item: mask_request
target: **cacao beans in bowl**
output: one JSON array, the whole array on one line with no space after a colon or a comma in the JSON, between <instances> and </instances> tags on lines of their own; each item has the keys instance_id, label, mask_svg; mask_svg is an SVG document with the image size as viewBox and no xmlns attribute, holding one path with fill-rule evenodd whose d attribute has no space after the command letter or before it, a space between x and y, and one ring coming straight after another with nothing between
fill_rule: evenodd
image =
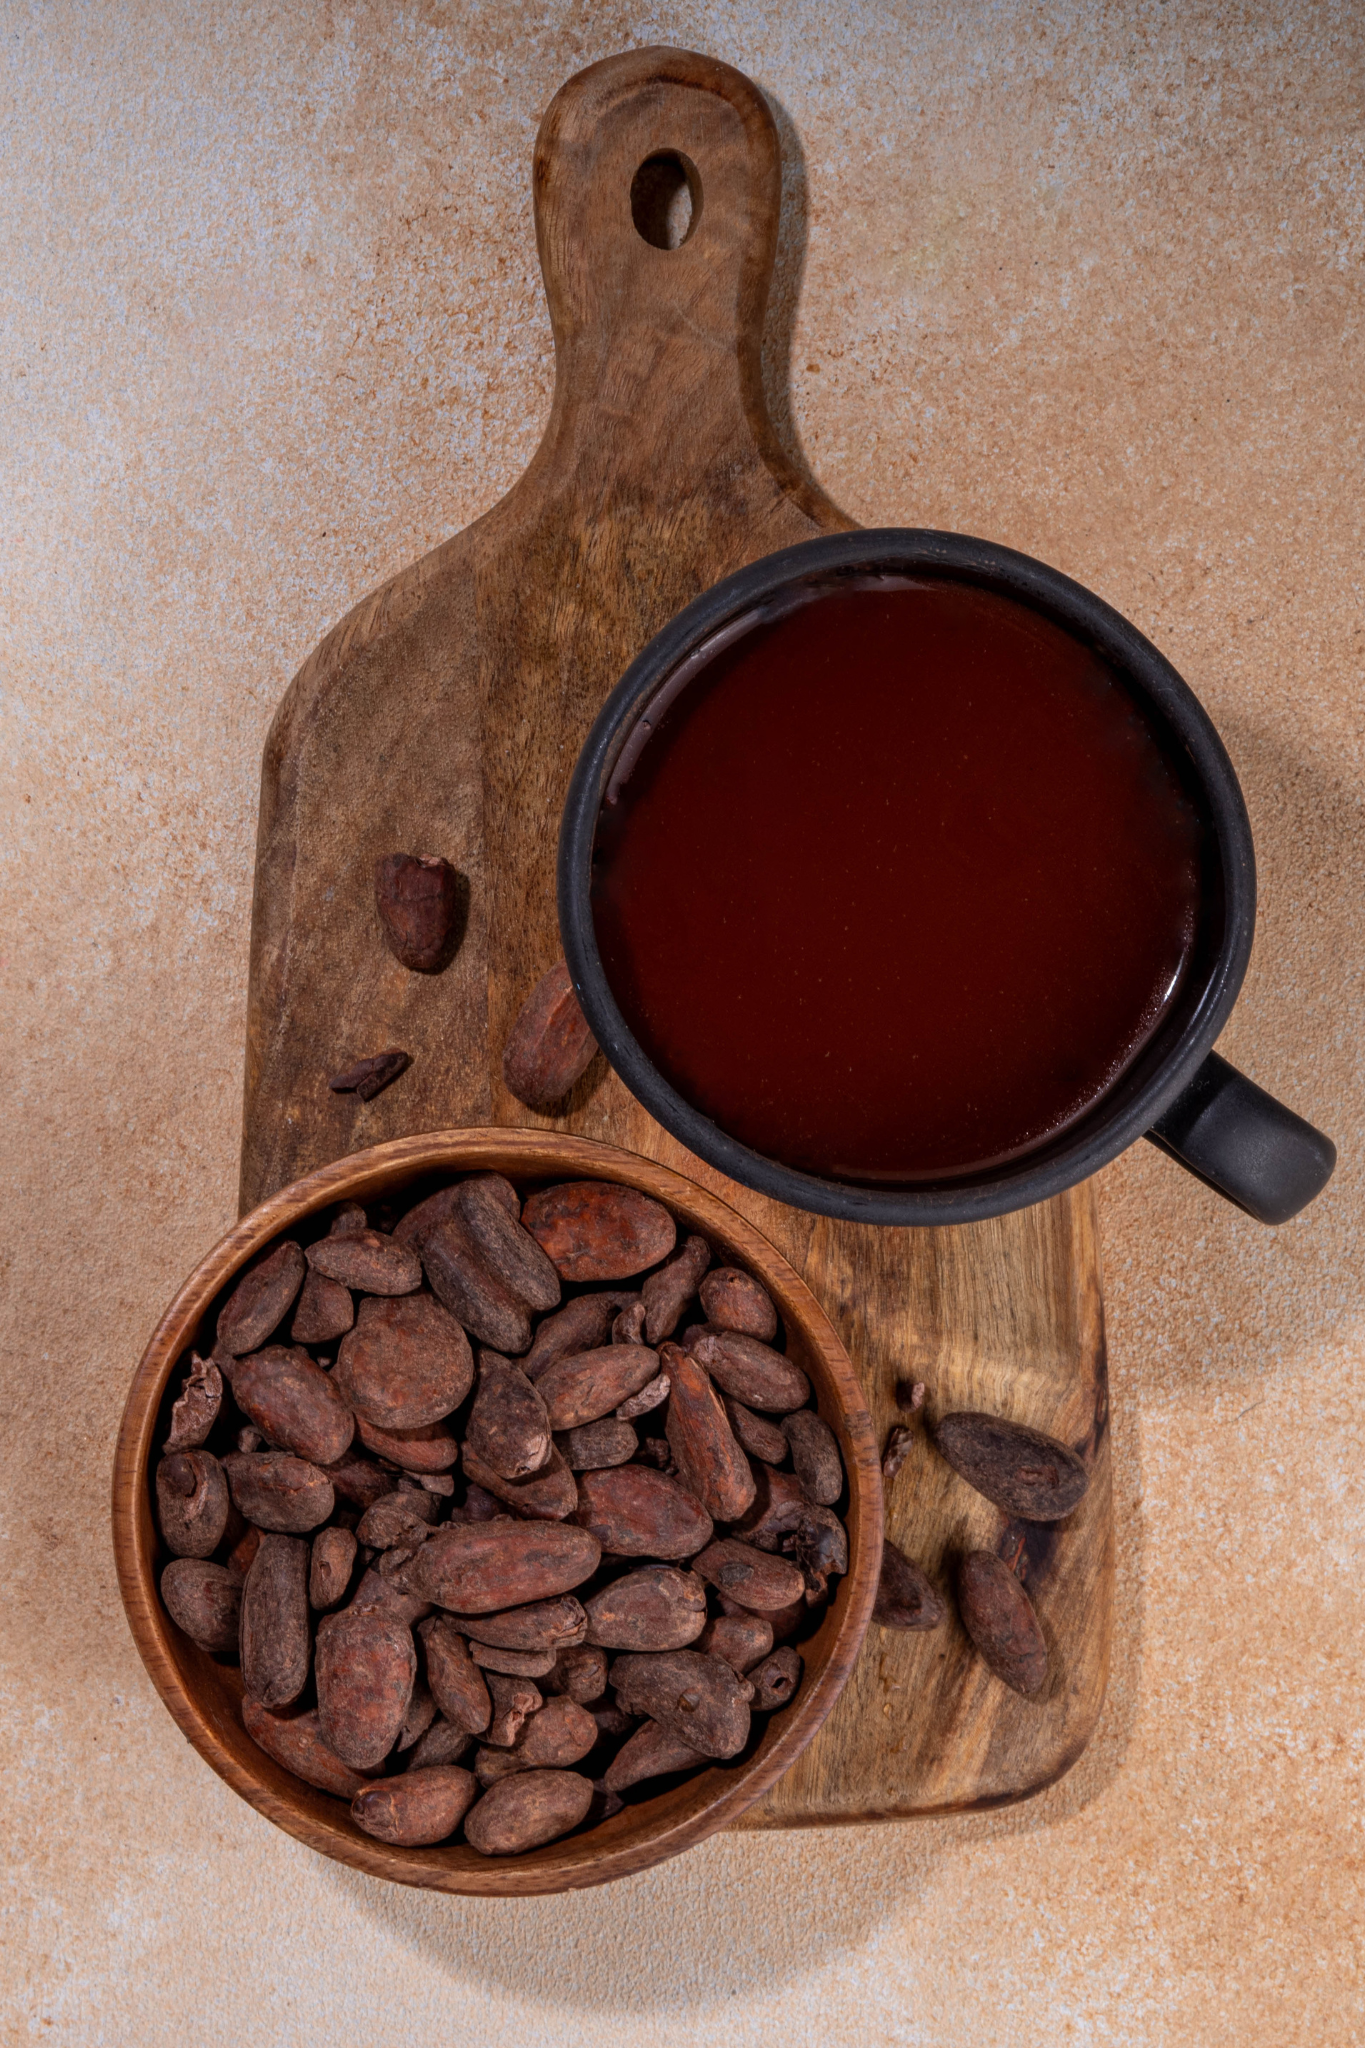
<instances>
[{"instance_id":1,"label":"cacao beans in bowl","mask_svg":"<svg viewBox=\"0 0 1365 2048\"><path fill-rule=\"evenodd\" d=\"M829 1319L794 1269L760 1233L721 1200L673 1171L642 1157L582 1139L539 1131L465 1130L394 1141L325 1166L272 1197L246 1216L195 1269L157 1326L129 1392L114 1462L113 1535L124 1609L153 1684L188 1740L221 1777L263 1814L315 1849L376 1876L428 1888L487 1896L516 1896L597 1885L661 1862L737 1819L768 1791L810 1743L852 1671L876 1596L882 1541L881 1483L871 1420L855 1373ZM847 1570L835 1566L828 1578L801 1545L810 1535L804 1527L794 1550L789 1538L766 1544L760 1523L757 1553L740 1541L757 1515L770 1519L802 1493L795 1474L777 1469L783 1461L769 1446L769 1465L750 1459L758 1485L757 1502L744 1519L717 1512L715 1538L696 1557L679 1541L670 1557L619 1554L626 1548L603 1527L592 1484L602 1483L605 1498L615 1471L593 1465L577 1441L597 1430L604 1440L625 1427L619 1420L573 1429L574 1447L570 1454L567 1428L555 1435L552 1462L557 1484L579 1485L579 1505L571 1515L555 1520L527 1519L519 1510L515 1484L495 1478L504 1491L495 1501L474 1483L466 1465L479 1472L479 1426L472 1419L486 1384L491 1398L506 1389L525 1389L523 1373L476 1334L472 1349L480 1360L473 1401L465 1397L448 1418L451 1432L460 1436L456 1500L449 1475L436 1469L446 1456L410 1460L411 1471L381 1458L386 1446L372 1416L354 1447L364 1461L378 1454L392 1490L381 1504L381 1518L402 1517L405 1504L441 1527L417 1527L406 1563L405 1536L379 1535L389 1550L356 1549L352 1532L344 1527L355 1515L337 1514L326 1545L313 1547L310 1573L334 1568L333 1552L350 1551L340 1568L369 1576L382 1564L397 1571L428 1570L442 1543L463 1557L478 1494L494 1545L522 1543L518 1532L553 1531L553 1544L571 1543L596 1527L607 1559L597 1576L578 1589L597 1607L587 1642L609 1641L613 1689L589 1707L607 1742L632 1730L666 1749L665 1709L655 1705L649 1687L673 1676L669 1656L631 1655L631 1615L615 1615L614 1587L654 1599L656 1578L671 1599L697 1603L702 1582L711 1611L704 1635L676 1654L683 1689L678 1701L694 1710L693 1676L721 1669L725 1644L737 1674L735 1697L753 1700L752 1722L747 1709L729 1705L740 1716L735 1742L721 1741L694 1759L695 1768L632 1781L630 1770L613 1763L600 1778L595 1778L592 1806L578 1818L585 1786L606 1753L601 1745L585 1756L581 1772L512 1765L504 1777L498 1753L480 1747L476 1789L473 1774L433 1756L438 1767L422 1774L432 1795L453 1803L441 1840L392 1839L403 1834L404 1767L423 1760L409 1747L406 1757L389 1756L368 1773L352 1807L356 1771L338 1768L332 1792L305 1781L248 1734L243 1714L283 1760L292 1743L325 1725L327 1676L348 1655L347 1636L360 1631L366 1600L353 1594L341 1611L327 1613L339 1598L320 1593L310 1578L308 1633L317 1635L304 1652L312 1660L313 1675L302 1689L286 1681L278 1723L261 1705L269 1706L269 1686L255 1679L249 1696L243 1678L242 1659L249 1658L247 1629L241 1631L240 1656L232 1644L239 1591L268 1542L299 1570L306 1545L295 1535L254 1536L246 1480L298 1465L304 1487L315 1484L327 1446L320 1446L318 1466L278 1449L278 1433L236 1426L250 1409L249 1377L241 1367L261 1372L273 1357L267 1348L244 1357L250 1345L274 1342L278 1370L295 1376L301 1371L315 1394L323 1382L321 1408L324 1434L332 1403L341 1401L326 1367L336 1346L323 1338L312 1359L301 1348L300 1329L308 1316L325 1328L327 1288L317 1289L302 1320L303 1296L266 1341L239 1333L239 1351L225 1344L220 1315L247 1268L261 1272L272 1247L296 1244L315 1255L309 1259L310 1281L334 1258L318 1258L318 1245L348 1245L338 1269L345 1274L367 1246L381 1269L404 1237L401 1223L392 1239L383 1236L418 1201L471 1175L502 1176L524 1205L535 1194L565 1184L606 1183L663 1206L675 1225L678 1254L696 1238L705 1239L716 1286L708 1299L727 1303L711 1316L721 1333L743 1326L730 1318L732 1297L769 1298L780 1323L775 1341L810 1396L799 1412L791 1456L798 1475L803 1451L823 1443L828 1457L836 1445L844 1488L836 1504L813 1510L829 1530L837 1520L846 1536ZM467 1676L475 1661L474 1684L489 1682L495 1713L502 1713L517 1686L527 1681L501 1676L536 1664L503 1630L504 1648L463 1641L478 1632L467 1618L445 1613L438 1600L434 1619L419 1621L416 1629L432 1691L441 1647L422 1631L436 1628ZM804 1573L806 1608L794 1601L776 1640L786 1645L759 1664L743 1664L735 1656L732 1638L749 1628L761 1648L765 1624L726 1594L731 1572L746 1561L766 1579ZM167 1567L204 1582L198 1590L235 1608L222 1632L223 1650L199 1646L171 1616L162 1596ZM575 1819L562 1834L534 1846L507 1852L505 1835L495 1841L491 1824L504 1807L566 1797ZM641 1462L624 1463L614 1469L650 1485L678 1488L689 1473L685 1413L670 1398L667 1438L654 1437L652 1449L667 1456L666 1442L673 1445L676 1462L656 1475ZM196 1513L213 1488L195 1490L199 1464L222 1492L218 1475L226 1469L232 1484L231 1519L221 1532L212 1514L202 1541L181 1531L168 1543L172 1521ZM672 1361L681 1388L691 1378L702 1402L719 1412L723 1363L713 1390L706 1371L691 1372L682 1344L708 1355L702 1328L678 1329L679 1346L660 1339L660 1357ZM198 1393L186 1371L197 1352L225 1367L223 1407L210 1437L207 1424L195 1427ZM532 1713L528 1725L558 1739L575 1716L584 1719L558 1682L565 1657L603 1655L590 1649L563 1652L546 1680L548 1714ZM782 1414L753 1415L727 1393L724 1400L734 1428L774 1439ZM382 1321L391 1304L384 1301L382 1278L348 1282L359 1287L358 1334L367 1315ZM572 1420L572 1392L546 1397L557 1430ZM567 1300L582 1299L584 1289L573 1285L572 1258L551 1247L556 1265L565 1274ZM504 1605L528 1615L534 1595L511 1586ZM484 1809L484 1820L466 1839L460 1825L461 1796L472 1820ZM634 1416L651 1394L631 1395L615 1411ZM643 1318L639 1306L621 1310L631 1335ZM251 1311L251 1288L242 1288L233 1315ZM235 1561L235 1529L246 1540L245 1563ZM543 1609L574 1607L574 1599L543 1600ZM337 1353L337 1376L345 1391L348 1364ZM406 1624L396 1630L403 1638L402 1656L412 1658ZM413 1740L406 1720L395 1751ZM200 1623L200 1639L209 1644L214 1628ZM432 1727L433 1736L445 1727L445 1706ZM175 1446L211 1445L220 1455ZM357 1532L360 1546L368 1546L368 1524ZM258 1526L287 1527L263 1514ZM640 1261L658 1270L659 1251ZM361 1808L369 1827L358 1825L352 1813ZM219 1441L230 1419L233 1443ZM500 1739L492 1726L483 1739L492 1744ZM425 1688L420 1667L414 1702ZM304 1508L299 1526L315 1527ZM447 1425L438 1421L425 1427L439 1434ZM734 1473L720 1483L737 1484Z\"/></svg>"}]
</instances>

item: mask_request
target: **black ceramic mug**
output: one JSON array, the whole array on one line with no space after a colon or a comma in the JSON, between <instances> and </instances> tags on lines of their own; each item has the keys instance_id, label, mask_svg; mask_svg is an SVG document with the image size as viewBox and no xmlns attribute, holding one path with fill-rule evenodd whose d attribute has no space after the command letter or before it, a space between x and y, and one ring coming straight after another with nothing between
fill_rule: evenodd
<instances>
[{"instance_id":1,"label":"black ceramic mug","mask_svg":"<svg viewBox=\"0 0 1365 2048\"><path fill-rule=\"evenodd\" d=\"M742 1184L806 1210L852 1220L934 1226L981 1219L1035 1203L1085 1179L1143 1135L1261 1222L1282 1224L1310 1202L1329 1179L1337 1158L1332 1142L1211 1050L1241 989L1256 921L1254 857L1249 820L1235 774L1215 728L1188 686L1158 651L1113 609L1065 576L1019 553L975 539L917 529L860 530L813 540L758 560L709 590L676 616L633 662L596 721L574 771L563 818L559 855L559 914L566 959L584 1013L607 1059L651 1114L694 1153ZM664 712L737 634L816 593L867 578L949 579L994 593L1045 617L1096 654L1175 753L1196 795L1206 839L1198 947L1175 1002L1128 1069L1076 1123L1007 1164L891 1187L860 1186L794 1169L741 1143L683 1098L647 1056L622 1015L600 958L592 907L593 853L603 801L628 774Z\"/></svg>"}]
</instances>

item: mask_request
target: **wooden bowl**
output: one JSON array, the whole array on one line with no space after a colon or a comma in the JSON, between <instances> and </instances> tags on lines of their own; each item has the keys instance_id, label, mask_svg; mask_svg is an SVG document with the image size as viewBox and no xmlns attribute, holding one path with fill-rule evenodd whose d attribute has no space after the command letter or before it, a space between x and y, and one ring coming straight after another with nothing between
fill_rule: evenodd
<instances>
[{"instance_id":1,"label":"wooden bowl","mask_svg":"<svg viewBox=\"0 0 1365 2048\"><path fill-rule=\"evenodd\" d=\"M647 1868L726 1826L762 1797L808 1745L839 1696L860 1649L876 1594L882 1543L881 1482L872 1422L856 1375L829 1319L797 1273L756 1229L715 1196L658 1163L593 1141L539 1131L472 1128L393 1141L327 1165L263 1202L230 1231L194 1271L163 1317L134 1376L119 1435L113 1475L113 1535L121 1592L132 1632L153 1682L187 1739L230 1786L285 1830L327 1855L378 1877L450 1892L496 1896L539 1894L595 1885ZM704 1234L724 1261L748 1268L770 1291L786 1327L788 1353L809 1374L821 1414L838 1436L848 1478L849 1568L816 1633L801 1645L806 1675L793 1705L771 1716L754 1752L732 1765L717 1765L582 1832L518 1857L487 1859L462 1843L413 1850L389 1846L357 1829L344 1802L307 1786L273 1763L246 1735L240 1719L241 1672L199 1650L171 1621L159 1599L160 1547L152 1516L150 1478L168 1380L191 1344L208 1350L220 1297L247 1261L266 1243L339 1200L374 1201L427 1174L500 1170L520 1186L570 1178L610 1178L665 1202L684 1229Z\"/></svg>"}]
</instances>

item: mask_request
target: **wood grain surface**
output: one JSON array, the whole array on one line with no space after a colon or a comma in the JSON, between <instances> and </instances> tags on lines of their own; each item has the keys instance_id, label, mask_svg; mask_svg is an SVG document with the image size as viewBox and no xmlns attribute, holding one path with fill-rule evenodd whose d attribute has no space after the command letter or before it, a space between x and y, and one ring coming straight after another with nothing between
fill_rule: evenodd
<instances>
[{"instance_id":1,"label":"wood grain surface","mask_svg":"<svg viewBox=\"0 0 1365 2048\"><path fill-rule=\"evenodd\" d=\"M522 479L489 514L406 570L348 615L303 666L274 719L264 759L253 930L241 1197L243 1209L319 1164L380 1140L460 1124L523 1124L598 1137L667 1163L722 1194L778 1244L829 1310L858 1369L880 1430L891 1426L897 1378L923 1379L931 1413L977 1405L1055 1432L1092 1457L1093 1484L1065 1528L1029 1536L1021 1564L1052 1644L1051 1676L1042 1698L1024 1702L985 1674L956 1621L923 1638L872 1629L856 1674L820 1736L745 1825L785 1826L932 1813L1017 1799L1048 1785L1078 1757L1100 1712L1108 1666L1114 1556L1101 1291L1093 1199L1087 1187L1018 1215L947 1231L890 1230L813 1218L738 1189L675 1144L596 1061L560 1120L537 1119L502 1087L499 1053L521 1000L558 955L553 866L560 809L575 757L597 710L631 658L674 612L722 575L781 546L850 524L782 453L766 413L759 367L763 314L777 237L781 171L775 126L762 95L734 69L686 52L653 48L594 65L560 90L543 120L533 161L537 236L556 342L556 392L546 436ZM461 952L441 976L409 974L383 947L373 903L374 859L397 850L447 856L468 877L471 913ZM964 1544L1019 1554L1022 1537L920 1444L888 1492L887 1530L941 1582ZM675 152L693 166L701 195L690 235L678 248L653 247L634 228L629 197L637 167L656 152ZM411 1070L371 1103L326 1091L326 1077L358 1057L396 1043L413 1054Z\"/></svg>"}]
</instances>

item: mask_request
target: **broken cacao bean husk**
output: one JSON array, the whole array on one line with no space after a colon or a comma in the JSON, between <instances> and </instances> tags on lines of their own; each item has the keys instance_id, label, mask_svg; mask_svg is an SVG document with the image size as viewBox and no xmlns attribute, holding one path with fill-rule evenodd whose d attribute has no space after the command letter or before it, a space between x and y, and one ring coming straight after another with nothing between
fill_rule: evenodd
<instances>
[{"instance_id":1,"label":"broken cacao bean husk","mask_svg":"<svg viewBox=\"0 0 1365 2048\"><path fill-rule=\"evenodd\" d=\"M671 1390L671 1383L667 1374L661 1372L638 1392L620 1404L613 1413L618 1421L632 1421L660 1406L668 1397Z\"/></svg>"},{"instance_id":2,"label":"broken cacao bean husk","mask_svg":"<svg viewBox=\"0 0 1365 2048\"><path fill-rule=\"evenodd\" d=\"M528 1717L538 1711L544 1703L542 1694L533 1680L485 1670L484 1674L492 1702L492 1714L484 1739L488 1745L501 1748L511 1748Z\"/></svg>"},{"instance_id":3,"label":"broken cacao bean husk","mask_svg":"<svg viewBox=\"0 0 1365 2048\"><path fill-rule=\"evenodd\" d=\"M884 1543L873 1621L887 1628L917 1631L935 1629L943 1621L946 1611L944 1602L923 1571L887 1538Z\"/></svg>"},{"instance_id":4,"label":"broken cacao bean husk","mask_svg":"<svg viewBox=\"0 0 1365 2048\"><path fill-rule=\"evenodd\" d=\"M172 1408L170 1428L165 1447L167 1453L200 1448L207 1440L221 1408L223 1384L220 1368L212 1359L204 1360L191 1351L189 1368L180 1393Z\"/></svg>"}]
</instances>

